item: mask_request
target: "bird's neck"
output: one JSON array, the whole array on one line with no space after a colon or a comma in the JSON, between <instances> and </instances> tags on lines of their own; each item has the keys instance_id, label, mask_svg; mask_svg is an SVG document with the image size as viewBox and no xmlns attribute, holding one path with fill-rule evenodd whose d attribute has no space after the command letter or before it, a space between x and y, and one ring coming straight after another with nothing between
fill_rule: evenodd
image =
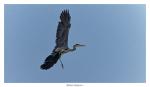
<instances>
[{"instance_id":1,"label":"bird's neck","mask_svg":"<svg viewBox=\"0 0 150 87\"><path fill-rule=\"evenodd\" d=\"M69 49L70 53L72 51L74 51L76 50L76 46L74 44L72 49Z\"/></svg>"},{"instance_id":2,"label":"bird's neck","mask_svg":"<svg viewBox=\"0 0 150 87\"><path fill-rule=\"evenodd\" d=\"M63 54L74 51L76 50L76 46L74 44L72 49L70 49L64 50L62 54Z\"/></svg>"},{"instance_id":3,"label":"bird's neck","mask_svg":"<svg viewBox=\"0 0 150 87\"><path fill-rule=\"evenodd\" d=\"M76 46L74 44L73 47L72 51L75 51L76 50Z\"/></svg>"}]
</instances>

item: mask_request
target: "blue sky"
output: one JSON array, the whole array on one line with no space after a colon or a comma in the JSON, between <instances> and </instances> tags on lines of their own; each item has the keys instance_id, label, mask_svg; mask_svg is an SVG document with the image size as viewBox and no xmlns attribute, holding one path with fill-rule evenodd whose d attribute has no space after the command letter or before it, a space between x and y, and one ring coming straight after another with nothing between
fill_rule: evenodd
<instances>
[{"instance_id":1,"label":"blue sky","mask_svg":"<svg viewBox=\"0 0 150 87\"><path fill-rule=\"evenodd\" d=\"M146 78L146 66L145 68L146 60L146 47L145 49L146 40L145 36L146 30L146 10L144 4L138 5L88 5L20 5L11 5L5 4L5 22L4 38L5 48L4 52L5 60L5 82L30 83L53 83L57 82L61 83L66 82L72 82L109 83L121 83L119 82L128 83L133 82L137 83L145 82ZM62 56L62 61L64 64L64 70L61 69L61 65L59 61L49 70L41 70L40 66L44 61L46 57L50 54L54 47L55 43L56 31L59 19L60 14L63 9L69 9L71 16L71 27L69 35L69 47L71 48L76 43L84 44L87 46L78 49L74 52L66 54Z\"/></svg>"}]
</instances>

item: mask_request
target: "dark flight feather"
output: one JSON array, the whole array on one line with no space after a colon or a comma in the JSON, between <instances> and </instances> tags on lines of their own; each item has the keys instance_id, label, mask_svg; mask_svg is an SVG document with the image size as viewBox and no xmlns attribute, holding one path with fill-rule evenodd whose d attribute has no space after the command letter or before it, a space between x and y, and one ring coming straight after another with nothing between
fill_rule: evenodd
<instances>
[{"instance_id":1,"label":"dark flight feather","mask_svg":"<svg viewBox=\"0 0 150 87\"><path fill-rule=\"evenodd\" d=\"M44 64L41 65L41 69L45 69L46 70L50 68L55 64L56 64L61 55L59 52L54 52L56 53L53 53L46 58Z\"/></svg>"}]
</instances>

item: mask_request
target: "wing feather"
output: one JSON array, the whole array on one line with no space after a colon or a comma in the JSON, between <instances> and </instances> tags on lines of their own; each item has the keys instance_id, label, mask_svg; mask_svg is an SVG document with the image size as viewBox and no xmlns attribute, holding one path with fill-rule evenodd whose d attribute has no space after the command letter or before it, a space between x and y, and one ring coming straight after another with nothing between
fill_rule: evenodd
<instances>
[{"instance_id":1,"label":"wing feather","mask_svg":"<svg viewBox=\"0 0 150 87\"><path fill-rule=\"evenodd\" d=\"M55 48L68 48L68 40L69 30L71 26L70 22L71 18L70 13L69 15L69 10L66 10L62 11L62 12L60 16L60 22L58 24L56 36L56 44Z\"/></svg>"}]
</instances>

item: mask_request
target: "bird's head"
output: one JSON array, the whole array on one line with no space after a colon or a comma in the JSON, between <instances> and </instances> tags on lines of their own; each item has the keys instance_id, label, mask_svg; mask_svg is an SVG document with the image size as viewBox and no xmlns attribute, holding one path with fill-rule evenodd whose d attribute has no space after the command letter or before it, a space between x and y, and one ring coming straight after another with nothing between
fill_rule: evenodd
<instances>
[{"instance_id":1,"label":"bird's head","mask_svg":"<svg viewBox=\"0 0 150 87\"><path fill-rule=\"evenodd\" d=\"M73 45L76 47L81 47L86 45L77 44Z\"/></svg>"}]
</instances>

